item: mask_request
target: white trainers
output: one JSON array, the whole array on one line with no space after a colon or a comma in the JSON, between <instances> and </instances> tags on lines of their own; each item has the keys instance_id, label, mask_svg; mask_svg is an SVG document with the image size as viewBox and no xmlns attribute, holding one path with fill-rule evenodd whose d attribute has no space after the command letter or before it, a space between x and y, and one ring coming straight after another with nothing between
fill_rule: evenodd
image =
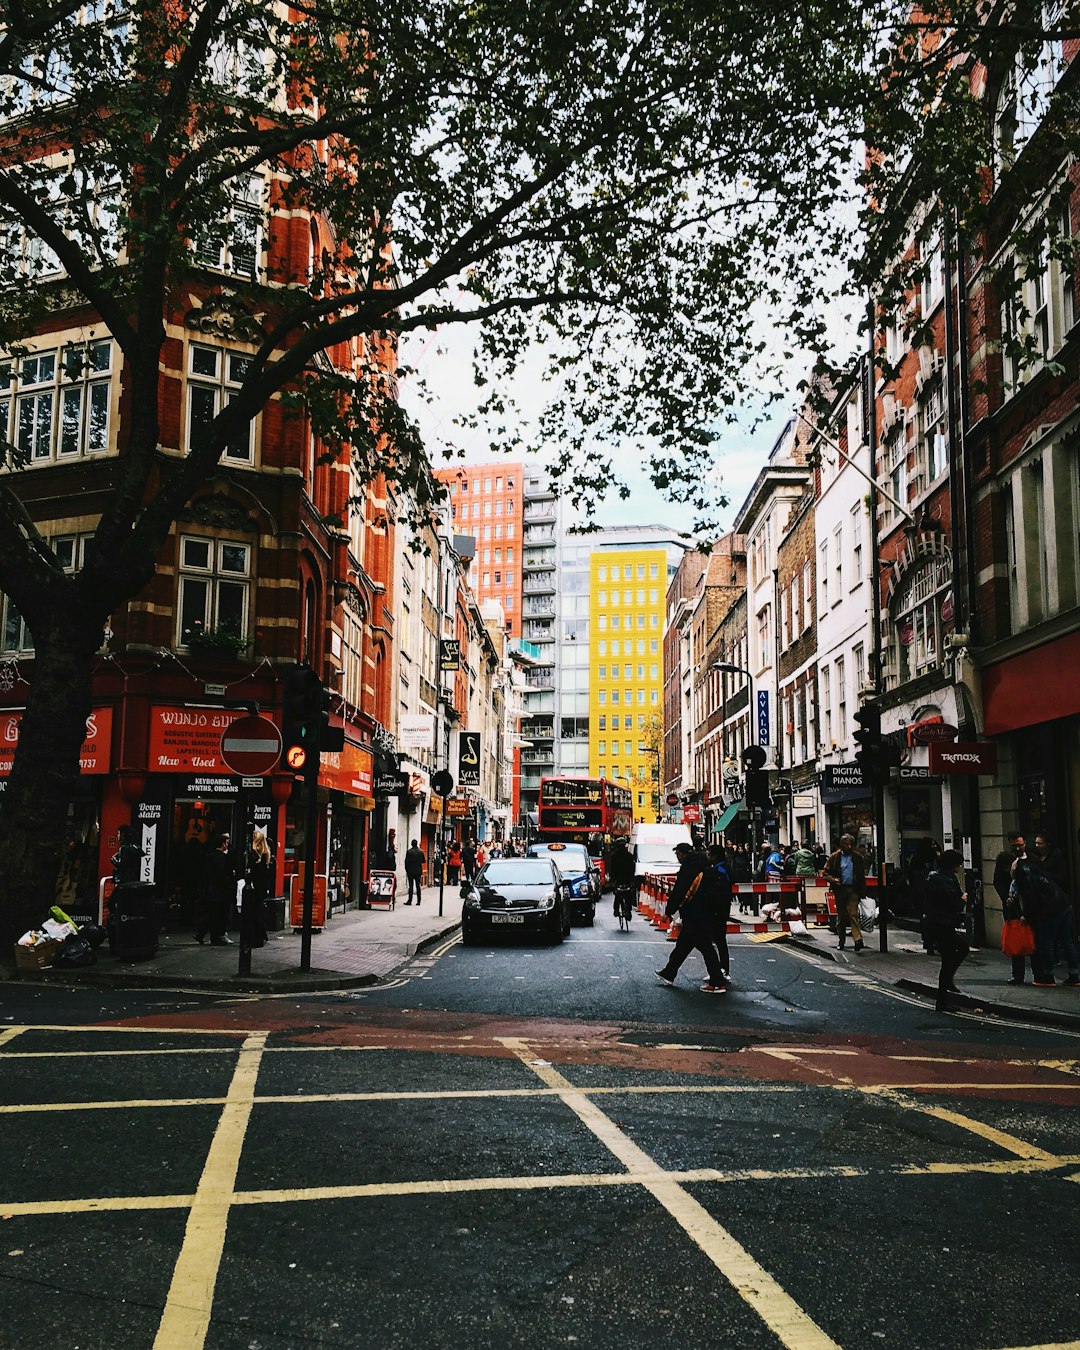
<instances>
[{"instance_id":1,"label":"white trainers","mask_svg":"<svg viewBox=\"0 0 1080 1350\"><path fill-rule=\"evenodd\" d=\"M674 987L674 980L664 974L660 971L655 972L657 980L663 985L667 987Z\"/></svg>"}]
</instances>

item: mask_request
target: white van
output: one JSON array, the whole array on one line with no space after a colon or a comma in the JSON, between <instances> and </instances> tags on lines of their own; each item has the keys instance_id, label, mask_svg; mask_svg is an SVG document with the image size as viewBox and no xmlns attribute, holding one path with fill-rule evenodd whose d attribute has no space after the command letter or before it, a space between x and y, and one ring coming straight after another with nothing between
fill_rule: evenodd
<instances>
[{"instance_id":1,"label":"white van","mask_svg":"<svg viewBox=\"0 0 1080 1350\"><path fill-rule=\"evenodd\" d=\"M633 826L631 837L631 846L635 861L635 876L640 879L647 873L674 876L679 870L680 865L674 853L675 846L681 842L692 843L690 831L685 824L639 823Z\"/></svg>"}]
</instances>

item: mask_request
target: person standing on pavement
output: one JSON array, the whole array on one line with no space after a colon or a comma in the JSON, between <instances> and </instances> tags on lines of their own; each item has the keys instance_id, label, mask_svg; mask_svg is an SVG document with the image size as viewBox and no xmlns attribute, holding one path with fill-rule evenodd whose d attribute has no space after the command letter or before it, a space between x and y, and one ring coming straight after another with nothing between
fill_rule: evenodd
<instances>
[{"instance_id":1,"label":"person standing on pavement","mask_svg":"<svg viewBox=\"0 0 1080 1350\"><path fill-rule=\"evenodd\" d=\"M1026 856L1026 839L1021 831L1015 830L1008 836L1005 847L996 857L992 883L1002 905L1002 911L1004 919L1025 917L1015 885L1010 893L1013 877L1013 869L1017 860ZM1012 957L1011 962L1011 973L1010 984L1021 985L1025 982L1025 976L1027 957Z\"/></svg>"},{"instance_id":2,"label":"person standing on pavement","mask_svg":"<svg viewBox=\"0 0 1080 1350\"><path fill-rule=\"evenodd\" d=\"M948 994L959 992L954 983L955 974L970 950L964 929L967 895L962 883L964 861L962 852L950 849L941 853L937 869L929 874L926 882L923 930L941 956L936 1009L940 1012L948 1009Z\"/></svg>"},{"instance_id":3,"label":"person standing on pavement","mask_svg":"<svg viewBox=\"0 0 1080 1350\"><path fill-rule=\"evenodd\" d=\"M413 839L405 855L404 862L404 868L407 880L408 892L408 897L404 904L409 905L413 904L413 894L415 889L416 901L418 906L421 902L421 885L424 868L426 864L426 856L420 848L417 840Z\"/></svg>"},{"instance_id":4,"label":"person standing on pavement","mask_svg":"<svg viewBox=\"0 0 1080 1350\"><path fill-rule=\"evenodd\" d=\"M811 847L805 844L800 845L796 842L793 855L794 861L794 876L802 878L810 878L816 876L817 869L815 855Z\"/></svg>"},{"instance_id":5,"label":"person standing on pavement","mask_svg":"<svg viewBox=\"0 0 1080 1350\"><path fill-rule=\"evenodd\" d=\"M266 831L259 827L253 827L251 845L246 861L246 872L243 899L244 910L242 920L246 917L251 927L242 929L244 934L258 932L264 944L267 940L265 917L265 902L270 896L273 884L273 869L271 852ZM252 906L257 916L257 925L251 918L247 905Z\"/></svg>"},{"instance_id":6,"label":"person standing on pavement","mask_svg":"<svg viewBox=\"0 0 1080 1350\"><path fill-rule=\"evenodd\" d=\"M716 945L716 876L704 855L695 852L690 844L684 841L675 846L675 855L681 866L665 911L669 918L679 911L682 921L680 932L665 966L655 973L660 982L669 987L673 986L679 969L691 950L698 949L705 962L709 979L700 989L709 994L726 994L721 960Z\"/></svg>"},{"instance_id":7,"label":"person standing on pavement","mask_svg":"<svg viewBox=\"0 0 1080 1350\"><path fill-rule=\"evenodd\" d=\"M196 941L201 945L208 930L211 945L231 945L231 940L227 935L228 920L232 906L236 904L237 882L237 873L229 854L230 835L222 834L207 859L206 907L195 934Z\"/></svg>"},{"instance_id":8,"label":"person standing on pavement","mask_svg":"<svg viewBox=\"0 0 1080 1350\"><path fill-rule=\"evenodd\" d=\"M447 881L448 885L455 886L459 884L461 870L463 858L462 851L456 839L449 846L447 857L448 876Z\"/></svg>"},{"instance_id":9,"label":"person standing on pavement","mask_svg":"<svg viewBox=\"0 0 1080 1350\"><path fill-rule=\"evenodd\" d=\"M858 903L867 893L864 855L853 847L854 841L850 833L841 836L839 849L829 857L822 872L832 881L836 895L838 948L843 949L846 944L846 929L850 923L855 952L862 952L864 945L858 919Z\"/></svg>"},{"instance_id":10,"label":"person standing on pavement","mask_svg":"<svg viewBox=\"0 0 1080 1350\"><path fill-rule=\"evenodd\" d=\"M476 871L476 856L475 847L471 839L466 841L462 849L462 865L465 879L470 882L474 879Z\"/></svg>"},{"instance_id":11,"label":"person standing on pavement","mask_svg":"<svg viewBox=\"0 0 1080 1350\"><path fill-rule=\"evenodd\" d=\"M1032 958L1033 984L1037 987L1053 987L1056 983L1054 970L1057 948L1061 948L1068 965L1068 985L1080 985L1080 959L1072 933L1072 905L1070 896L1042 865L1042 859L1036 850L1034 856L1018 858L1013 865L1013 876L1025 916L1035 930L1036 949ZM1049 837L1041 836L1048 854L1050 846Z\"/></svg>"}]
</instances>

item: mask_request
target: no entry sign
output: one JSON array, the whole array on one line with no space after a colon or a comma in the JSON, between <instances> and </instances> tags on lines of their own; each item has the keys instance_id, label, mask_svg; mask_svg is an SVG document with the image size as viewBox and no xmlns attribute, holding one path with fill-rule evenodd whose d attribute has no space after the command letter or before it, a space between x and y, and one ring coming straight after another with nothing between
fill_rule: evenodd
<instances>
[{"instance_id":1,"label":"no entry sign","mask_svg":"<svg viewBox=\"0 0 1080 1350\"><path fill-rule=\"evenodd\" d=\"M249 776L268 774L277 764L282 750L282 738L276 726L269 718L253 715L240 718L231 723L222 734L220 748L221 758L233 773Z\"/></svg>"}]
</instances>

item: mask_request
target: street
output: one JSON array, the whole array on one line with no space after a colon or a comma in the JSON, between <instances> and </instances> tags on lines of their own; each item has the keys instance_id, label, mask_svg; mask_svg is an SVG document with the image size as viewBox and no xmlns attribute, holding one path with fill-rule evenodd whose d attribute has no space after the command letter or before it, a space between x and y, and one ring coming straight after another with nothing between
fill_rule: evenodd
<instances>
[{"instance_id":1,"label":"street","mask_svg":"<svg viewBox=\"0 0 1080 1350\"><path fill-rule=\"evenodd\" d=\"M732 942L732 990L722 999L700 994L701 959L691 955L674 990L655 982L664 941L641 922L620 935L604 902L593 929L577 928L562 946L463 947L451 938L363 992L246 998L4 985L0 994L0 1138L6 1163L0 1209L0 1344L27 1348L170 1347L259 1350L275 1347L718 1346L1003 1348L1080 1341L1077 1182L1080 1178L1080 1033L970 1014L938 1015L926 1001L876 982L854 959L835 965L780 944Z\"/></svg>"}]
</instances>

